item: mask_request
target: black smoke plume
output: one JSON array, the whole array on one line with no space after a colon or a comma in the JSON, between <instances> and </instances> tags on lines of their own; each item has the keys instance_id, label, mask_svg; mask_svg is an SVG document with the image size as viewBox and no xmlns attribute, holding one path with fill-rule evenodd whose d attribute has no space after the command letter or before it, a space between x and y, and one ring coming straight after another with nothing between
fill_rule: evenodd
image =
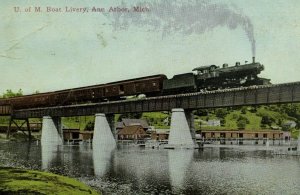
<instances>
[{"instance_id":1,"label":"black smoke plume","mask_svg":"<svg viewBox=\"0 0 300 195\"><path fill-rule=\"evenodd\" d=\"M220 26L225 26L232 30L241 27L245 32L251 44L252 51L252 55L255 56L255 40L253 30L253 26L251 20L240 11L233 7L226 4L216 3L206 0L187 0L183 1L175 0L149 0L149 2L139 2L133 5L129 5L123 2L119 7L128 7L131 11L126 13L122 12L116 12L111 15L107 15L113 20L113 26L115 30L126 30L132 25L145 28L148 30L157 31L162 31L162 38L172 33L182 33L186 35L189 35L193 33L197 34L201 34ZM134 12L130 9L134 6L146 7L151 10L148 12Z\"/></svg>"}]
</instances>

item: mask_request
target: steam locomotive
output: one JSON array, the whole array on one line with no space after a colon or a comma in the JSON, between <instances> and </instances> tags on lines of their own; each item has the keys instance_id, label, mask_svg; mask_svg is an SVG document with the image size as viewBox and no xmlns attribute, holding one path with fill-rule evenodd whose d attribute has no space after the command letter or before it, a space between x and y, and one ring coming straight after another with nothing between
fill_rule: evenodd
<instances>
[{"instance_id":1,"label":"steam locomotive","mask_svg":"<svg viewBox=\"0 0 300 195\"><path fill-rule=\"evenodd\" d=\"M193 69L194 72L176 75L169 79L163 74L126 80L104 84L90 86L37 94L27 95L5 99L0 99L0 106L10 106L14 109L18 109L40 107L45 107L58 106L82 103L98 102L118 100L130 96L143 94L148 97L152 96L174 94L221 89L224 88L228 88L245 87L255 85L261 85L270 84L270 79L260 78L259 79L258 74L265 69L262 64L256 62L254 57L252 63L246 63L242 65L238 62L233 66L229 67L227 63L220 67L215 65L203 66Z\"/></svg>"},{"instance_id":2,"label":"steam locomotive","mask_svg":"<svg viewBox=\"0 0 300 195\"><path fill-rule=\"evenodd\" d=\"M253 57L252 63L241 65L240 62L236 62L235 66L228 67L228 64L224 64L221 68L215 65L203 66L198 67L193 69L194 73L188 73L176 75L171 79L164 80L163 87L163 94L172 94L181 92L208 91L227 88L231 88L244 87L256 85L263 85L270 84L270 79L263 78L257 77L264 69L263 65L255 61L255 57Z\"/></svg>"}]
</instances>

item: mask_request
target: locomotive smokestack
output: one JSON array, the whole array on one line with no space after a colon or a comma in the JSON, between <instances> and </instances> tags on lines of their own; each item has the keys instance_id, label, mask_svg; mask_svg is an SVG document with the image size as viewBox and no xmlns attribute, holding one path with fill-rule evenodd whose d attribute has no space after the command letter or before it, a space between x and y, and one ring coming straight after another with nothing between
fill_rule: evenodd
<instances>
[{"instance_id":1,"label":"locomotive smokestack","mask_svg":"<svg viewBox=\"0 0 300 195\"><path fill-rule=\"evenodd\" d=\"M255 62L255 57L252 57L253 61L254 64Z\"/></svg>"}]
</instances>

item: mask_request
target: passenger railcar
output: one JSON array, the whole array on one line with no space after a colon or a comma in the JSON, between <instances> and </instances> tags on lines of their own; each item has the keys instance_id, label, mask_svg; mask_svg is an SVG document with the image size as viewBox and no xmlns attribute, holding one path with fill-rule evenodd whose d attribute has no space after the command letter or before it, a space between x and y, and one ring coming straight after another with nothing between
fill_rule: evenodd
<instances>
[{"instance_id":1,"label":"passenger railcar","mask_svg":"<svg viewBox=\"0 0 300 195\"><path fill-rule=\"evenodd\" d=\"M163 81L167 78L165 75L155 75L151 76L133 79L127 80L104 84L90 86L88 87L76 88L65 90L29 95L20 96L7 99L0 99L0 105L12 105L14 109L29 108L36 107L59 106L71 104L76 103L97 102L111 100L116 100L126 96L144 94L148 96L153 96L161 93L163 85Z\"/></svg>"}]
</instances>

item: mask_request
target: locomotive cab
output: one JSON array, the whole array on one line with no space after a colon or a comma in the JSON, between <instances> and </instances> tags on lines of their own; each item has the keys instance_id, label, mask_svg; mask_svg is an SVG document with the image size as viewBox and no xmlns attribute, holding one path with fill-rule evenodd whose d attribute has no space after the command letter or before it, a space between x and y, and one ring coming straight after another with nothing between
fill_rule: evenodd
<instances>
[{"instance_id":1,"label":"locomotive cab","mask_svg":"<svg viewBox=\"0 0 300 195\"><path fill-rule=\"evenodd\" d=\"M193 73L186 73L184 74L174 75L173 78L169 79L165 79L163 82L163 94L174 94L179 93L192 92L196 91L197 88L194 75Z\"/></svg>"},{"instance_id":2,"label":"locomotive cab","mask_svg":"<svg viewBox=\"0 0 300 195\"><path fill-rule=\"evenodd\" d=\"M192 71L196 71L196 75L197 79L205 79L203 80L207 79L214 78L219 76L218 72L215 70L219 69L219 66L213 65L209 65L207 66L201 66L193 69Z\"/></svg>"}]
</instances>

